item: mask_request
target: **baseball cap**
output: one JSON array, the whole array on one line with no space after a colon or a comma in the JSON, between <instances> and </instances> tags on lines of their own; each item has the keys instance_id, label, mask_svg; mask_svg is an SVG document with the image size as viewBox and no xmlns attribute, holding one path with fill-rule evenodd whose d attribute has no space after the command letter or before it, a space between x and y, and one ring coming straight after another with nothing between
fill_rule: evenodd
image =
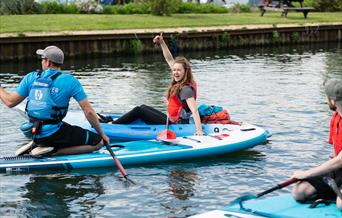
<instances>
[{"instance_id":1,"label":"baseball cap","mask_svg":"<svg viewBox=\"0 0 342 218\"><path fill-rule=\"evenodd\" d=\"M42 58L46 58L55 63L59 64L63 64L64 60L64 54L62 50L56 46L49 46L44 49L38 49L35 53L42 56Z\"/></svg>"},{"instance_id":2,"label":"baseball cap","mask_svg":"<svg viewBox=\"0 0 342 218\"><path fill-rule=\"evenodd\" d=\"M328 81L325 86L325 92L328 97L329 98L338 101L342 101L342 80L338 80L334 79Z\"/></svg>"}]
</instances>

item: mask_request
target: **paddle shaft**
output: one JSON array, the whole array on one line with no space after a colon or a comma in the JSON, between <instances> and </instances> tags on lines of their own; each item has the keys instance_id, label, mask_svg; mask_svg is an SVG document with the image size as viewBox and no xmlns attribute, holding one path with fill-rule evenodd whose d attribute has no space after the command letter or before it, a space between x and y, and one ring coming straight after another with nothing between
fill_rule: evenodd
<instances>
[{"instance_id":1,"label":"paddle shaft","mask_svg":"<svg viewBox=\"0 0 342 218\"><path fill-rule=\"evenodd\" d=\"M173 131L169 130L169 119L167 114L166 121L166 129L158 134L157 136L157 140L173 139L175 139L177 137L175 133Z\"/></svg>"},{"instance_id":2,"label":"paddle shaft","mask_svg":"<svg viewBox=\"0 0 342 218\"><path fill-rule=\"evenodd\" d=\"M167 116L166 120L167 118L166 123L166 131L168 131L169 125L169 119L167 114Z\"/></svg>"},{"instance_id":3,"label":"paddle shaft","mask_svg":"<svg viewBox=\"0 0 342 218\"><path fill-rule=\"evenodd\" d=\"M274 187L258 194L257 193L256 198L258 198L269 193L274 191L285 187L294 183L298 181L299 180L295 178L291 178L293 179L290 179L282 183L278 184L276 184L278 185Z\"/></svg>"},{"instance_id":4,"label":"paddle shaft","mask_svg":"<svg viewBox=\"0 0 342 218\"><path fill-rule=\"evenodd\" d=\"M121 163L112 150L108 144L109 143L105 143L106 149L108 150L112 157L119 170L122 175L126 180L128 179L128 175L123 167Z\"/></svg>"},{"instance_id":5,"label":"paddle shaft","mask_svg":"<svg viewBox=\"0 0 342 218\"><path fill-rule=\"evenodd\" d=\"M278 184L274 187L258 194L256 195L248 195L240 197L231 202L230 205L238 204L240 205L240 209L245 211L249 211L249 209L244 208L243 203L245 201L258 198L262 196L272 192L279 189L283 188L294 183L298 181L298 180L299 179L293 178L282 183Z\"/></svg>"}]
</instances>

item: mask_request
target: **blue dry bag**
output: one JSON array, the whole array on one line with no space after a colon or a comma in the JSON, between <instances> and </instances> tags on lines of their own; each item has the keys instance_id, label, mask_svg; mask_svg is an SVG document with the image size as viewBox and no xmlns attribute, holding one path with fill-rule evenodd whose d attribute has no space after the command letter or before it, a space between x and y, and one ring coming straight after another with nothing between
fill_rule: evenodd
<instances>
[{"instance_id":1,"label":"blue dry bag","mask_svg":"<svg viewBox=\"0 0 342 218\"><path fill-rule=\"evenodd\" d=\"M211 105L201 104L198 108L198 109L200 116L209 116L218 112L222 111L223 109L223 107L219 106Z\"/></svg>"}]
</instances>

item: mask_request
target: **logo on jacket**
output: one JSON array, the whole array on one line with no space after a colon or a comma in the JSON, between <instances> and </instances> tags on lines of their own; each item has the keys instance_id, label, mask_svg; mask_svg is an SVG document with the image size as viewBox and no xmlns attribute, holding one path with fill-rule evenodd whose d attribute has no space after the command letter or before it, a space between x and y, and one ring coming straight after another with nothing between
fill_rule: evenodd
<instances>
[{"instance_id":1,"label":"logo on jacket","mask_svg":"<svg viewBox=\"0 0 342 218\"><path fill-rule=\"evenodd\" d=\"M41 90L35 90L35 94L34 97L35 95L35 100L41 100L43 98L43 94Z\"/></svg>"},{"instance_id":2,"label":"logo on jacket","mask_svg":"<svg viewBox=\"0 0 342 218\"><path fill-rule=\"evenodd\" d=\"M59 88L55 87L52 87L51 90L51 94L57 94L59 92Z\"/></svg>"}]
</instances>

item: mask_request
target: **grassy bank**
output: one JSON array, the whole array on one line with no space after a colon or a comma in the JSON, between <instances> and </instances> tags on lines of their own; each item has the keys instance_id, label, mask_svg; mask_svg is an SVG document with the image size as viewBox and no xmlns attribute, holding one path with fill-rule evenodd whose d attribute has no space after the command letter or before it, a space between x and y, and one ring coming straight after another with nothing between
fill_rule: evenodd
<instances>
[{"instance_id":1,"label":"grassy bank","mask_svg":"<svg viewBox=\"0 0 342 218\"><path fill-rule=\"evenodd\" d=\"M287 19L280 16L280 12L267 12L262 18L258 12L252 13L245 13L235 14L231 13L225 14L175 14L171 16L160 17L149 15L64 15L60 14L56 15L20 15L0 16L0 33L12 33L35 32L56 32L70 30L68 31L89 30L102 30L125 29L163 28L172 27L187 27L210 26L239 25L268 24L291 24L318 23L342 22L342 12L330 13L309 13L308 18L304 20L303 13L289 12Z\"/></svg>"}]
</instances>

